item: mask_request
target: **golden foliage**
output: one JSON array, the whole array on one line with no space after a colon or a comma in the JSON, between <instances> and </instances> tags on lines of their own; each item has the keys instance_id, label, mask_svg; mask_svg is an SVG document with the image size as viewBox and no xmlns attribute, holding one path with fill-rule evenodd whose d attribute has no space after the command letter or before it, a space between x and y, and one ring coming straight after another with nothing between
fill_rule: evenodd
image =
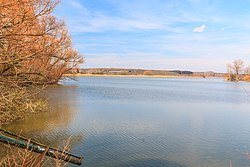
<instances>
[{"instance_id":1,"label":"golden foliage","mask_svg":"<svg viewBox=\"0 0 250 167\"><path fill-rule=\"evenodd\" d=\"M250 81L250 75L245 75L247 76L244 76L243 80L246 81Z\"/></svg>"},{"instance_id":2,"label":"golden foliage","mask_svg":"<svg viewBox=\"0 0 250 167\"><path fill-rule=\"evenodd\" d=\"M80 54L72 47L71 39L64 23L51 14L53 10L58 3L56 0L0 0L0 86L0 118L4 117L5 119L19 117L16 111L20 111L20 116L23 111L29 111L33 112L35 108L42 108L39 100L35 102L32 95L28 92L26 87L33 85L44 85L57 83L61 79L63 74L66 73L84 61ZM8 118L3 116L8 116Z\"/></svg>"},{"instance_id":3,"label":"golden foliage","mask_svg":"<svg viewBox=\"0 0 250 167\"><path fill-rule=\"evenodd\" d=\"M0 7L0 76L10 77L15 79L20 84L29 84L33 83L37 84L46 83L57 83L64 73L65 73L79 64L83 62L83 60L76 50L74 50L71 43L71 39L69 35L66 27L63 21L59 21L51 14L58 1L46 0L1 0Z\"/></svg>"}]
</instances>

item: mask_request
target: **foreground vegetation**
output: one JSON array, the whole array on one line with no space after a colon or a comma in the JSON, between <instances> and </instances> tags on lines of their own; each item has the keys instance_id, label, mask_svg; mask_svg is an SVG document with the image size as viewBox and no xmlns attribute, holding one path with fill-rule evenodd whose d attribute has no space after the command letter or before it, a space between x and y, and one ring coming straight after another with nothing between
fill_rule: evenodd
<instances>
[{"instance_id":1,"label":"foreground vegetation","mask_svg":"<svg viewBox=\"0 0 250 167\"><path fill-rule=\"evenodd\" d=\"M62 77L64 73L66 73L84 61L75 49L72 47L71 40L66 27L63 21L57 19L52 13L58 2L53 0L1 0L0 3L0 124L6 123L16 119L21 118L27 113L43 110L46 108L46 104L40 99L35 98L35 96L41 89L43 87L50 84L56 84Z\"/></svg>"},{"instance_id":2,"label":"foreground vegetation","mask_svg":"<svg viewBox=\"0 0 250 167\"><path fill-rule=\"evenodd\" d=\"M31 151L33 150L26 149L22 149L10 146L7 146L7 156L1 159L0 157L0 166L3 167L36 167L49 166L62 167L67 165L67 163L61 160L58 159L60 158L49 158L45 156L46 154L46 152L42 153L44 154L38 154ZM68 140L63 143L63 147L61 149L63 153L62 154L65 152L68 152L69 148L69 140Z\"/></svg>"},{"instance_id":3,"label":"foreground vegetation","mask_svg":"<svg viewBox=\"0 0 250 167\"><path fill-rule=\"evenodd\" d=\"M32 113L39 111L43 111L47 109L47 103L43 100L38 98L37 95L45 86L52 84L57 84L63 75L79 64L84 62L82 57L72 46L71 39L63 21L56 18L52 13L59 1L53 0L1 0L0 3L0 125L8 123L14 120L22 118ZM26 149L22 150L15 148L9 147L5 158L0 161L0 166L13 166L24 167L33 166L38 167L43 166L49 161L45 161L45 155L37 155ZM55 161L52 166L64 166L60 161Z\"/></svg>"}]
</instances>

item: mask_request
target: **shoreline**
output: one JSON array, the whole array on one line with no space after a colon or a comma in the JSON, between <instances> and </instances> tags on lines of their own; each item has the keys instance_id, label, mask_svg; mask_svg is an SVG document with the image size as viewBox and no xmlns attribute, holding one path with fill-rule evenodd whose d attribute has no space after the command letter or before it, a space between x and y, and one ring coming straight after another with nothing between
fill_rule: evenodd
<instances>
[{"instance_id":1,"label":"shoreline","mask_svg":"<svg viewBox=\"0 0 250 167\"><path fill-rule=\"evenodd\" d=\"M225 78L223 77L215 77L211 76L207 77L199 76L193 76L177 75L115 75L99 74L65 74L62 76L67 77L120 77L137 78L181 78L179 79L184 78L188 78L186 79L191 78Z\"/></svg>"}]
</instances>

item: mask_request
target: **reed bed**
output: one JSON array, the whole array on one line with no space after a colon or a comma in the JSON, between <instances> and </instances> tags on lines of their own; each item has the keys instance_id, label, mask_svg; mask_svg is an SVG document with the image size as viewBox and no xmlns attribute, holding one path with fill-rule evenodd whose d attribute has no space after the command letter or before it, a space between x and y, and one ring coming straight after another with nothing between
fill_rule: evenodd
<instances>
[{"instance_id":1,"label":"reed bed","mask_svg":"<svg viewBox=\"0 0 250 167\"><path fill-rule=\"evenodd\" d=\"M43 154L40 154L32 152L33 151L26 148L27 149L21 149L17 147L9 145L5 145L6 147L6 155L4 158L0 159L0 166L3 167L42 167L46 166L51 167L62 167L67 165L67 163L62 160L59 160L59 158L52 158L48 157L45 155L48 150L48 147L46 150ZM65 141L64 140L62 148L62 152L68 152L69 150L69 145L70 141L69 139Z\"/></svg>"}]
</instances>

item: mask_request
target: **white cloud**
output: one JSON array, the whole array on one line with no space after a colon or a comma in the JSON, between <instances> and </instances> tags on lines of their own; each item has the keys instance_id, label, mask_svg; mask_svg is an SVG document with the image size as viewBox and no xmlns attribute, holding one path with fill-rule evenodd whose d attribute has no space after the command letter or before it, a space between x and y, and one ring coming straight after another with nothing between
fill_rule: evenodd
<instances>
[{"instance_id":1,"label":"white cloud","mask_svg":"<svg viewBox=\"0 0 250 167\"><path fill-rule=\"evenodd\" d=\"M200 33L204 32L207 27L205 24L202 24L202 25L194 28L193 31L193 32Z\"/></svg>"},{"instance_id":2,"label":"white cloud","mask_svg":"<svg viewBox=\"0 0 250 167\"><path fill-rule=\"evenodd\" d=\"M219 29L221 30L219 31L224 31L225 29L225 27L223 27Z\"/></svg>"},{"instance_id":3,"label":"white cloud","mask_svg":"<svg viewBox=\"0 0 250 167\"><path fill-rule=\"evenodd\" d=\"M149 20L143 18L129 17L118 16L105 14L105 11L104 13L96 10L90 10L81 4L77 1L71 0L73 1L65 2L65 4L76 10L70 12L70 14L69 14L71 18L66 21L69 23L70 31L74 33L85 32L97 32L109 30L122 30L127 31L136 29L139 30L150 30L161 29L165 28L165 26L162 22ZM66 9L65 10L67 13Z\"/></svg>"},{"instance_id":4,"label":"white cloud","mask_svg":"<svg viewBox=\"0 0 250 167\"><path fill-rule=\"evenodd\" d=\"M101 32L109 30L119 30L123 31L140 30L163 30L171 32L175 32L179 33L185 31L186 27L184 26L176 26L176 23L201 22L207 20L200 14L196 14L189 12L184 9L180 9L176 12L177 5L181 5L173 0L173 4L169 3L166 8L163 2L162 5L155 5L157 8L157 12L152 6L151 8L152 3L147 3L143 5L139 3L133 4L121 2L117 3L115 2L114 6L119 14L111 14L107 12L100 10L89 8L82 3L80 3L80 0L73 0L69 1L65 0L64 1L63 11L61 7L61 15L67 16L67 22L72 33L76 33L87 32ZM167 15L163 14L159 15L159 13L171 13ZM137 11L136 8L140 8Z\"/></svg>"}]
</instances>

